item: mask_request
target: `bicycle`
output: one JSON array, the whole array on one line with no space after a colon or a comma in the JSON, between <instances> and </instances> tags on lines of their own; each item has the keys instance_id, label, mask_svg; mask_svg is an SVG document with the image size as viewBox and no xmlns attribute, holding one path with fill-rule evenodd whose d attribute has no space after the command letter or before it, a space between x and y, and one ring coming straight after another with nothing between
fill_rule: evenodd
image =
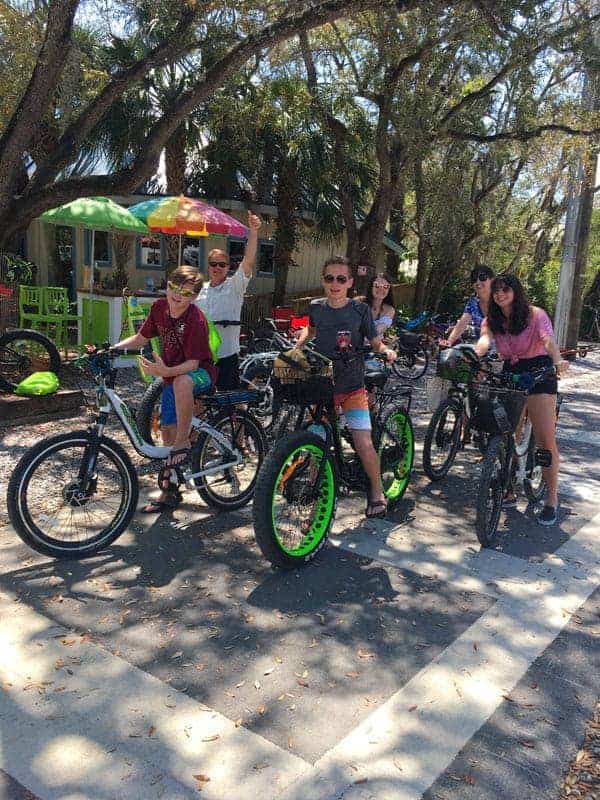
<instances>
[{"instance_id":1,"label":"bicycle","mask_svg":"<svg viewBox=\"0 0 600 800\"><path fill-rule=\"evenodd\" d=\"M524 492L530 503L537 503L544 498L546 487L541 468L551 464L551 455L549 451L537 449L531 423L524 411L529 391L536 383L556 374L555 367L530 371L521 376L508 373L488 376L486 383L477 386L472 425L486 432L490 437L483 463L477 494L476 509L476 535L482 547L489 547L494 544L499 522L503 500L508 491L522 485ZM561 395L557 395L556 416L557 420L562 402Z\"/></svg>"},{"instance_id":2,"label":"bicycle","mask_svg":"<svg viewBox=\"0 0 600 800\"><path fill-rule=\"evenodd\" d=\"M21 381L34 372L49 371L56 373L60 372L61 362L60 355L54 343L45 335L37 331L26 329L15 329L0 335L0 391L13 392Z\"/></svg>"},{"instance_id":3,"label":"bicycle","mask_svg":"<svg viewBox=\"0 0 600 800\"><path fill-rule=\"evenodd\" d=\"M140 355L140 350L119 350L106 347L82 356L75 362L81 367L89 366L96 384L97 417L89 428L61 434L36 444L25 453L15 467L9 482L7 496L9 518L17 533L26 544L39 552L59 558L78 558L92 555L115 541L127 527L136 509L139 491L137 474L125 448L104 433L110 413L114 412L133 449L145 459L166 459L171 448L151 446L143 440L129 408L115 390L118 357L122 355ZM171 482L195 488L204 502L219 510L235 510L248 503L253 494L257 473L265 453L265 441L260 425L250 412L237 410L236 405L242 402L250 404L259 400L257 392L217 392L203 396L208 418L202 420L194 418L192 424L192 447L189 467L172 467L169 477Z\"/></svg>"},{"instance_id":4,"label":"bicycle","mask_svg":"<svg viewBox=\"0 0 600 800\"><path fill-rule=\"evenodd\" d=\"M447 397L440 402L430 418L423 445L423 470L431 481L441 481L448 473L454 462L460 447L470 441L474 400L475 377L489 359L479 360L470 344L462 344L442 351L438 359L437 378L451 382ZM480 431L476 433L477 443L481 452L485 452L487 441L485 434Z\"/></svg>"},{"instance_id":5,"label":"bicycle","mask_svg":"<svg viewBox=\"0 0 600 800\"><path fill-rule=\"evenodd\" d=\"M597 305L592 305L587 303L583 306L591 312L591 318L585 334L586 340L593 341L600 341L600 307Z\"/></svg>"},{"instance_id":6,"label":"bicycle","mask_svg":"<svg viewBox=\"0 0 600 800\"><path fill-rule=\"evenodd\" d=\"M272 382L276 401L297 409L297 429L283 436L265 458L259 471L253 505L253 520L256 540L265 558L277 567L292 568L309 563L325 545L336 511L337 497L341 491L369 491L369 482L361 462L351 446L351 434L337 415L334 404L331 362L313 351L305 351L309 366L300 369L295 362L289 369L278 367ZM382 481L389 507L396 505L404 495L410 480L414 457L414 437L410 414L412 391L411 387L387 388L390 370L366 371L364 383L372 395L371 413L373 442L380 458Z\"/></svg>"}]
</instances>

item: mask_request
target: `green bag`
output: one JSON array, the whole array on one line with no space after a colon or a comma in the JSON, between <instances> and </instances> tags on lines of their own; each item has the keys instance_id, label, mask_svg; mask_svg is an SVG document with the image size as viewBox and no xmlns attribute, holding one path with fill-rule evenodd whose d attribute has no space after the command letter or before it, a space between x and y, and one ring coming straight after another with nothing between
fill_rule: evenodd
<instances>
[{"instance_id":1,"label":"green bag","mask_svg":"<svg viewBox=\"0 0 600 800\"><path fill-rule=\"evenodd\" d=\"M38 372L33 373L19 383L15 390L16 394L22 396L41 396L55 393L59 387L59 380L55 373L48 371Z\"/></svg>"},{"instance_id":2,"label":"green bag","mask_svg":"<svg viewBox=\"0 0 600 800\"><path fill-rule=\"evenodd\" d=\"M221 337L215 325L208 315L204 312L202 312L206 318L208 329L209 346L211 353L213 362L216 364L219 359L219 354L222 341Z\"/></svg>"}]
</instances>

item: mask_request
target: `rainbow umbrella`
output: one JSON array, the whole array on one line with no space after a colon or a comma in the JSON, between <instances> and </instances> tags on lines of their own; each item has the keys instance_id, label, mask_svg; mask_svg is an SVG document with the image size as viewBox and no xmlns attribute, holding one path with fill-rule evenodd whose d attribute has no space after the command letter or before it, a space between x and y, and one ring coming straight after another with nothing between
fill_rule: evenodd
<instances>
[{"instance_id":1,"label":"rainbow umbrella","mask_svg":"<svg viewBox=\"0 0 600 800\"><path fill-rule=\"evenodd\" d=\"M205 237L212 234L244 237L248 236L248 228L233 217L210 205L201 200L181 196L151 199L129 207L129 212L142 221L152 230L167 234L179 235L179 261L181 261L181 239L182 235Z\"/></svg>"}]
</instances>

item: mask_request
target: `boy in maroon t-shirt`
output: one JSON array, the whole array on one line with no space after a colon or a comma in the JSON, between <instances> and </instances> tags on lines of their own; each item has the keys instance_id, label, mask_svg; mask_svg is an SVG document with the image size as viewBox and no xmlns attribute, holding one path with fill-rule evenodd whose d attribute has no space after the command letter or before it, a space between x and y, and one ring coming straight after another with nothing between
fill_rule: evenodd
<instances>
[{"instance_id":1,"label":"boy in maroon t-shirt","mask_svg":"<svg viewBox=\"0 0 600 800\"><path fill-rule=\"evenodd\" d=\"M141 357L141 366L146 374L162 377L164 384L161 401L161 431L164 446L173 446L166 463L166 467L184 464L189 454L190 448L189 435L193 413L194 396L207 391L216 379L216 371L209 346L208 327L205 317L194 303L202 286L202 277L196 268L180 265L169 277L166 299L157 300L152 306L149 315L138 333L118 343L116 347L133 349L144 346L152 337L160 336L162 357L155 354L153 362ZM165 486L159 500L142 509L148 513L155 513L166 507L173 507L179 498L170 486Z\"/></svg>"}]
</instances>

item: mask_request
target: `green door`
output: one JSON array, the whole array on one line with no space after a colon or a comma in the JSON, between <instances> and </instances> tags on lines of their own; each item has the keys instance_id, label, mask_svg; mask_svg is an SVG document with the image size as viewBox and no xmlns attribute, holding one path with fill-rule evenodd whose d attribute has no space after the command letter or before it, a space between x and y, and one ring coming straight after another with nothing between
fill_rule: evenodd
<instances>
[{"instance_id":1,"label":"green door","mask_svg":"<svg viewBox=\"0 0 600 800\"><path fill-rule=\"evenodd\" d=\"M105 300L93 298L83 298L82 303L82 314L83 318L82 323L83 342L93 344L99 345L105 342L109 341L109 303Z\"/></svg>"}]
</instances>

